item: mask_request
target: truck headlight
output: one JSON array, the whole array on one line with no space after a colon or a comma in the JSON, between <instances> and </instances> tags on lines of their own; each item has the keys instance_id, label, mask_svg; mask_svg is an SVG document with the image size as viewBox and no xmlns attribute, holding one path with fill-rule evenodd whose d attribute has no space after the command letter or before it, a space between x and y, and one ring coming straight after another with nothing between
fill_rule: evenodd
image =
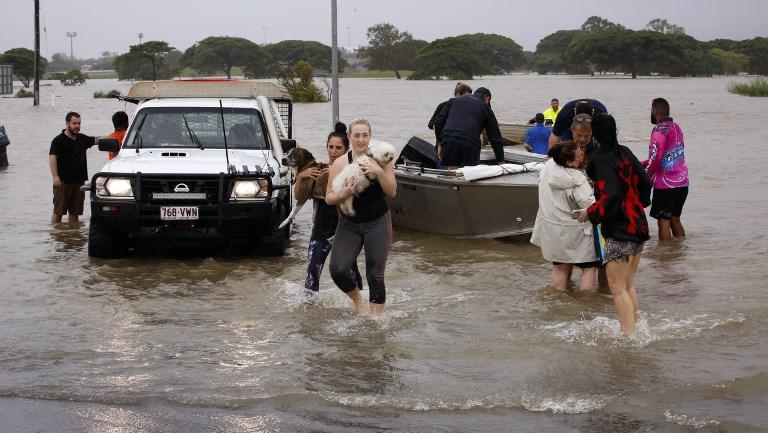
<instances>
[{"instance_id":1,"label":"truck headlight","mask_svg":"<svg viewBox=\"0 0 768 433\"><path fill-rule=\"evenodd\" d=\"M230 198L235 200L240 199L256 199L268 197L269 191L269 182L265 179L259 179L257 180L242 180L236 181L233 187L232 193Z\"/></svg>"},{"instance_id":2,"label":"truck headlight","mask_svg":"<svg viewBox=\"0 0 768 433\"><path fill-rule=\"evenodd\" d=\"M100 177L96 179L96 195L101 198L133 198L133 193L130 178L116 178Z\"/></svg>"}]
</instances>

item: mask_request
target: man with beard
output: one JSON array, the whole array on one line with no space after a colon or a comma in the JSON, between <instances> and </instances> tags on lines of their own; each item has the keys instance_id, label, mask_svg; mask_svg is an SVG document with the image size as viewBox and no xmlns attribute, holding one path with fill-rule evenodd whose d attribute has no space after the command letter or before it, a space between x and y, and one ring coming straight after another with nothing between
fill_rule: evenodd
<instances>
[{"instance_id":1,"label":"man with beard","mask_svg":"<svg viewBox=\"0 0 768 433\"><path fill-rule=\"evenodd\" d=\"M60 223L64 214L68 214L68 223L77 224L79 215L83 214L84 192L79 189L88 178L86 151L96 143L96 137L80 134L81 118L77 112L68 112L65 118L66 128L52 140L49 152L49 166L53 180L53 202L54 206L51 223Z\"/></svg>"}]
</instances>

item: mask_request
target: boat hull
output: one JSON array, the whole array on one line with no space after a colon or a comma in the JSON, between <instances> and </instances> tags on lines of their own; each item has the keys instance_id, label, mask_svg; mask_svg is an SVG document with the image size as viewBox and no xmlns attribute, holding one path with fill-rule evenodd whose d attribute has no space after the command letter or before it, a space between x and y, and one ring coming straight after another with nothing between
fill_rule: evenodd
<instances>
[{"instance_id":1,"label":"boat hull","mask_svg":"<svg viewBox=\"0 0 768 433\"><path fill-rule=\"evenodd\" d=\"M494 238L529 234L532 230L538 207L538 176L534 173L523 173L469 182L460 177L437 176L396 169L398 188L396 197L389 201L394 226L432 233L461 236Z\"/></svg>"}]
</instances>

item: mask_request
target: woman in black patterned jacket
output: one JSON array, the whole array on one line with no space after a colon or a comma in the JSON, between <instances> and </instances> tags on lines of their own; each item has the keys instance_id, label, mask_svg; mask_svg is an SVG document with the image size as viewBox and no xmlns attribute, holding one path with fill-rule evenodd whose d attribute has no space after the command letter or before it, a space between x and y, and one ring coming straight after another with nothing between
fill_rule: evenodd
<instances>
[{"instance_id":1,"label":"woman in black patterned jacket","mask_svg":"<svg viewBox=\"0 0 768 433\"><path fill-rule=\"evenodd\" d=\"M644 242L649 239L648 226L644 208L650 205L651 182L642 166L630 149L618 143L615 119L609 114L596 114L592 122L593 138L598 148L591 154L586 174L593 180L596 202L581 214L580 220L584 221L588 219L594 224L600 224L602 234L605 238L604 256L602 260L605 265L609 288L614 298L614 304L618 314L622 330L625 334L634 335L638 309L638 304L634 280Z\"/></svg>"}]
</instances>

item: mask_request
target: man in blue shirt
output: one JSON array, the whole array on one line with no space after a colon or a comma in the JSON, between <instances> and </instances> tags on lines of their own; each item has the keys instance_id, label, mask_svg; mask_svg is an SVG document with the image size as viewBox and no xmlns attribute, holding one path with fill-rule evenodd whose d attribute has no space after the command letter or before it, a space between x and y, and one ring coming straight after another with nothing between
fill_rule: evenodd
<instances>
[{"instance_id":1,"label":"man in blue shirt","mask_svg":"<svg viewBox=\"0 0 768 433\"><path fill-rule=\"evenodd\" d=\"M524 142L526 150L535 153L545 155L548 153L548 142L551 130L544 125L544 121L545 119L543 113L537 113L535 116L535 125L527 131Z\"/></svg>"}]
</instances>

